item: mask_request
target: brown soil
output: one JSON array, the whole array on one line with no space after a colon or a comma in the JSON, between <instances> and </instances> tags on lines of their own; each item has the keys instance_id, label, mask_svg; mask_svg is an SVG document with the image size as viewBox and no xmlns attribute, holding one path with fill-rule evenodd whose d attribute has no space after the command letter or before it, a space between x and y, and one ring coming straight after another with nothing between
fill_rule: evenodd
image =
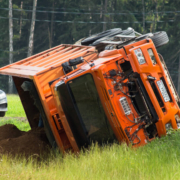
<instances>
[{"instance_id":1,"label":"brown soil","mask_svg":"<svg viewBox=\"0 0 180 180\"><path fill-rule=\"evenodd\" d=\"M14 156L25 156L26 158L33 157L38 157L48 152L50 148L45 132L43 128L35 128L27 132L25 132L18 130L16 126L9 124L0 127L0 154L10 154Z\"/></svg>"}]
</instances>

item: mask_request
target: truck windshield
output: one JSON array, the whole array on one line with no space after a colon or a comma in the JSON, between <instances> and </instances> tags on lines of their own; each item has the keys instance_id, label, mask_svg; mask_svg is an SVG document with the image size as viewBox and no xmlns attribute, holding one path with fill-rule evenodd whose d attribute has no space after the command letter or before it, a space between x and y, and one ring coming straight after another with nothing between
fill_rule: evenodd
<instances>
[{"instance_id":1,"label":"truck windshield","mask_svg":"<svg viewBox=\"0 0 180 180\"><path fill-rule=\"evenodd\" d=\"M115 138L115 137L110 125L106 116L96 88L93 78L91 74L87 74L73 80L68 83L73 100L76 107L76 110L79 115L81 123L82 126L87 136L87 137L90 141L97 142L100 144L108 142L112 142Z\"/></svg>"}]
</instances>

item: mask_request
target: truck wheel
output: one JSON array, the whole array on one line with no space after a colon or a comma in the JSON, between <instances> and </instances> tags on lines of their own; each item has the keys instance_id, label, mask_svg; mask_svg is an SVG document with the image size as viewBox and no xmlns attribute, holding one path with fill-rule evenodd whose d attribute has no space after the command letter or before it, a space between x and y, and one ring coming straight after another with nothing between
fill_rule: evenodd
<instances>
[{"instance_id":1,"label":"truck wheel","mask_svg":"<svg viewBox=\"0 0 180 180\"><path fill-rule=\"evenodd\" d=\"M81 42L81 45L87 45L91 44L95 41L106 36L109 36L116 33L118 34L118 33L122 32L122 29L120 28L115 28L113 29L112 29L105 31L102 32L91 36L85 39Z\"/></svg>"},{"instance_id":2,"label":"truck wheel","mask_svg":"<svg viewBox=\"0 0 180 180\"><path fill-rule=\"evenodd\" d=\"M160 47L168 43L169 41L169 39L167 33L165 31L161 31L159 32L153 33L153 36L151 38L156 48Z\"/></svg>"}]
</instances>

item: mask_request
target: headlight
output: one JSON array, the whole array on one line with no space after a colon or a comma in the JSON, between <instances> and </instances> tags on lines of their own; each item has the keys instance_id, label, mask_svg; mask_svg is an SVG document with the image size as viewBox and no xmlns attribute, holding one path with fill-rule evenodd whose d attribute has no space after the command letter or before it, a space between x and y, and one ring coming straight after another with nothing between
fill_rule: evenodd
<instances>
[{"instance_id":1,"label":"headlight","mask_svg":"<svg viewBox=\"0 0 180 180\"><path fill-rule=\"evenodd\" d=\"M144 56L140 48L137 49L133 51L135 52L135 53L139 63L141 65L146 63Z\"/></svg>"},{"instance_id":2,"label":"headlight","mask_svg":"<svg viewBox=\"0 0 180 180\"><path fill-rule=\"evenodd\" d=\"M6 98L6 95L4 91L0 90L0 100Z\"/></svg>"},{"instance_id":3,"label":"headlight","mask_svg":"<svg viewBox=\"0 0 180 180\"><path fill-rule=\"evenodd\" d=\"M0 97L0 104L8 103L7 102L7 98L6 97L4 98L1 99Z\"/></svg>"}]
</instances>

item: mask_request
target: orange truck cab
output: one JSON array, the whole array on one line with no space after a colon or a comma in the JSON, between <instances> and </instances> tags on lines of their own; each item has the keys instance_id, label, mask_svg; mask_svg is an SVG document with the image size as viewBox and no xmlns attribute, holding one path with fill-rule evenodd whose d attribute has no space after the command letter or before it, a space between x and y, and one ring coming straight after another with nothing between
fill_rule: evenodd
<instances>
[{"instance_id":1,"label":"orange truck cab","mask_svg":"<svg viewBox=\"0 0 180 180\"><path fill-rule=\"evenodd\" d=\"M122 41L101 42L98 46L68 45L61 45L41 53L4 67L0 69L0 74L12 75L15 84L31 127L37 127L39 122L43 120L43 127L52 146L57 146L64 152L69 150L76 151L88 146L93 142L97 142L100 144L117 141L138 146L144 145L158 136L164 136L169 128L178 129L179 119L180 119L179 98L169 75L167 68L161 55L157 53L156 47L157 43L153 37L140 35L140 37L135 36ZM124 38L124 35L120 36L116 34L116 37ZM103 48L104 45L111 49Z\"/></svg>"}]
</instances>

